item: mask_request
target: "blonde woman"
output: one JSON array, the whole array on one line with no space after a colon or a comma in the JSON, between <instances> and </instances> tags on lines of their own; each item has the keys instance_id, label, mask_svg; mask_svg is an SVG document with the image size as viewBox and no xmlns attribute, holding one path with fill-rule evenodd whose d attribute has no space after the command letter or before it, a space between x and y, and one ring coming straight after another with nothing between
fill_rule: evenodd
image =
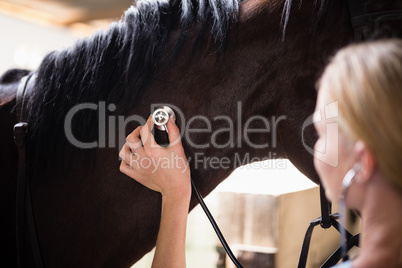
<instances>
[{"instance_id":1,"label":"blonde woman","mask_svg":"<svg viewBox=\"0 0 402 268\"><path fill-rule=\"evenodd\" d=\"M326 69L318 84L319 90L318 94L316 120L315 126L319 136L315 146L317 152L326 149L329 157L337 156L339 164L335 167L328 165L324 159L315 158L315 166L323 184L328 198L334 202L345 200L347 206L360 211L362 218L362 232L360 244L361 250L359 256L354 260L339 267L400 267L402 243L402 40L389 40L350 46L338 52ZM325 108L336 102L338 107L337 111L332 111L333 117L324 115L332 113ZM338 123L339 131L327 131L327 126L332 123Z\"/></svg>"},{"instance_id":2,"label":"blonde woman","mask_svg":"<svg viewBox=\"0 0 402 268\"><path fill-rule=\"evenodd\" d=\"M402 40L389 40L350 46L338 52L326 69L318 84L317 110L314 116L315 124L319 137L315 147L318 152L326 151L325 156L315 157L315 165L329 199L334 202L345 201L347 206L361 212L363 222L359 256L355 259L338 265L337 267L400 267L402 242ZM155 172L153 167L143 168L132 165L133 152L136 157L157 159L173 155L177 158L186 159L180 142L165 148L156 148L150 145L155 142L151 134L152 121L148 120L147 124L138 128L127 137L127 143L119 154L122 159L121 171L146 186L162 194L162 214L153 267L185 267L185 236L188 207L191 194L190 173L185 161L178 161L169 169L160 169ZM173 120L169 120L167 127L169 131L169 139L174 142L180 139L179 131ZM338 158L338 165L334 166L327 163L334 163L325 157L333 158ZM326 127L331 124L339 127Z\"/></svg>"}]
</instances>

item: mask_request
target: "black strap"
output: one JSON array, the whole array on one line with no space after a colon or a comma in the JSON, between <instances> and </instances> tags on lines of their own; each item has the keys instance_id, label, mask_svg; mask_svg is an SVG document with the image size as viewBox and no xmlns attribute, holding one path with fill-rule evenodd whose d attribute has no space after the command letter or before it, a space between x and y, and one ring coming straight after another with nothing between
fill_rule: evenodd
<instances>
[{"instance_id":1,"label":"black strap","mask_svg":"<svg viewBox=\"0 0 402 268\"><path fill-rule=\"evenodd\" d=\"M26 176L26 136L28 132L28 114L25 108L26 97L32 89L35 83L36 74L32 73L21 79L17 92L16 99L16 105L17 119L19 122L14 127L14 141L17 147L19 156L18 165L17 185L16 206L16 234L18 267L25 267L24 261L26 257L24 253L25 239L24 240L25 222L27 223L29 237L31 244L36 267L40 268L44 267L39 244L33 212L29 181Z\"/></svg>"},{"instance_id":2,"label":"black strap","mask_svg":"<svg viewBox=\"0 0 402 268\"><path fill-rule=\"evenodd\" d=\"M25 110L26 100L26 96L30 96L29 95L35 83L36 79L36 73L30 73L22 78L19 84L16 95L16 111L17 121L27 123L28 121L28 114L26 108Z\"/></svg>"},{"instance_id":3,"label":"black strap","mask_svg":"<svg viewBox=\"0 0 402 268\"><path fill-rule=\"evenodd\" d=\"M327 200L325 195L325 191L322 185L320 185L320 195L321 213L321 217L311 221L305 235L300 256L299 259L298 268L304 268L306 265L308 254L310 244L313 230L318 225L325 229L333 227L341 233L341 228L345 228L339 224L337 220L339 217L338 213L331 214L331 203ZM341 258L341 251L337 251L331 255L331 257L320 267L330 267L332 266L327 266L329 262L333 265L337 263ZM346 243L352 244L352 246L347 248L349 249L354 246L358 246L358 237L349 241L353 237L346 229Z\"/></svg>"},{"instance_id":4,"label":"black strap","mask_svg":"<svg viewBox=\"0 0 402 268\"><path fill-rule=\"evenodd\" d=\"M310 244L313 231L315 226L319 225L323 226L322 216L318 218L313 220L312 220L306 232L302 247L298 265L298 268L304 268L306 265L308 254ZM336 264L342 258L341 249L339 249L333 253L321 267L330 267ZM347 230L345 239L348 246L348 250L354 246L358 246L359 235L352 236ZM341 228L345 228L336 220L341 216L337 213L329 215L330 228L332 225L340 233Z\"/></svg>"},{"instance_id":5,"label":"black strap","mask_svg":"<svg viewBox=\"0 0 402 268\"><path fill-rule=\"evenodd\" d=\"M393 21L402 20L402 10L391 10L378 12L368 13L367 8L368 0L348 0L348 4L352 26L354 30L354 36L356 41L367 40L373 35L375 29L378 28L380 23L387 21Z\"/></svg>"},{"instance_id":6,"label":"black strap","mask_svg":"<svg viewBox=\"0 0 402 268\"><path fill-rule=\"evenodd\" d=\"M203 199L201 195L197 189L193 180L191 178L191 183L193 191L200 204L211 224L221 243L229 257L237 268L244 268L241 264L237 259L231 250L222 233L221 232L219 227L214 218L210 212Z\"/></svg>"},{"instance_id":7,"label":"black strap","mask_svg":"<svg viewBox=\"0 0 402 268\"><path fill-rule=\"evenodd\" d=\"M339 261L342 257L342 246L340 246L325 262L321 267L322 268L327 268L335 266ZM346 244L347 248L348 251L353 247L358 245L359 241L360 234L356 234L356 235L350 237L343 243Z\"/></svg>"},{"instance_id":8,"label":"black strap","mask_svg":"<svg viewBox=\"0 0 402 268\"><path fill-rule=\"evenodd\" d=\"M299 259L298 268L304 268L306 265L308 254L309 248L313 230L314 230L314 227L321 223L321 217L311 221L309 226L306 232L303 243L301 253Z\"/></svg>"},{"instance_id":9,"label":"black strap","mask_svg":"<svg viewBox=\"0 0 402 268\"><path fill-rule=\"evenodd\" d=\"M16 204L16 231L17 253L18 267L23 267L24 247L24 241L25 219L25 210L26 201L25 201L26 183L25 178L26 180L25 158L26 154L25 145L25 138L27 131L28 126L27 123L19 123L14 126L14 141L18 149L18 170L17 181Z\"/></svg>"},{"instance_id":10,"label":"black strap","mask_svg":"<svg viewBox=\"0 0 402 268\"><path fill-rule=\"evenodd\" d=\"M325 190L322 185L321 183L320 186L320 195L321 215L321 219L320 224L322 228L326 229L331 227L332 225L331 219L330 216L332 210L332 206L331 202L328 201L325 194Z\"/></svg>"}]
</instances>

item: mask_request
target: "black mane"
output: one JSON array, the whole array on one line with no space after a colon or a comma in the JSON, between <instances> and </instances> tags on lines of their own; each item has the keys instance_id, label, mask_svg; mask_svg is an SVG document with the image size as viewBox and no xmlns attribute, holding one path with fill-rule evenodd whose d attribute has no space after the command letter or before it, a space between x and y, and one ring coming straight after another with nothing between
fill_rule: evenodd
<instances>
[{"instance_id":1,"label":"black mane","mask_svg":"<svg viewBox=\"0 0 402 268\"><path fill-rule=\"evenodd\" d=\"M59 52L52 52L45 57L37 72L38 76L34 93L30 101L30 135L36 146L36 153L52 150L56 144L61 144L60 137L64 135L63 128L64 117L69 110L76 105L83 102L96 103L103 101L110 103L119 103L119 108L125 111L151 78L167 45L169 34L174 31L179 31L179 36L173 51L170 55L176 55L187 41L192 30L197 29L196 43L202 43L204 39L212 37L218 49L223 47L229 30L232 23L237 21L238 17L239 0L203 0L195 1L187 0L170 2L166 0L139 0L128 9L120 21L111 24L107 30L101 31L90 37L79 41L72 47ZM86 140L93 140L96 135L97 120L96 114L82 114L73 127L73 133Z\"/></svg>"},{"instance_id":2,"label":"black mane","mask_svg":"<svg viewBox=\"0 0 402 268\"><path fill-rule=\"evenodd\" d=\"M317 27L319 24L320 19L323 17L324 13L327 9L328 4L328 0L314 0L314 9L313 16L311 21L311 25L310 29L313 34L317 31ZM282 36L282 40L284 40L286 35L286 31L290 17L290 15L294 0L285 0L284 2L284 6L282 12L281 20ZM300 8L303 2L302 0L299 0L298 4L298 8Z\"/></svg>"}]
</instances>

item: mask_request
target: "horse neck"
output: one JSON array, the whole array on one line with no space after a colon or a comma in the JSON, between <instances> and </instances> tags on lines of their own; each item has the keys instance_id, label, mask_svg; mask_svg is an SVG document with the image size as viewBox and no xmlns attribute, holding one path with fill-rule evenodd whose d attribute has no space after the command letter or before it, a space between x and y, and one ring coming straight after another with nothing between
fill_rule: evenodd
<instances>
[{"instance_id":1,"label":"horse neck","mask_svg":"<svg viewBox=\"0 0 402 268\"><path fill-rule=\"evenodd\" d=\"M312 19L317 14L312 14L314 1L305 1L299 10L296 5L292 11L284 39L279 16L283 6L266 3L261 7L264 11L260 15L252 16L243 14L238 27L231 32L225 52L218 57L216 48L212 45L189 63L181 62L161 80L168 81L169 85L162 83L154 83L152 91L159 86L164 93L154 99L171 101L183 105L187 118L199 113L210 118L220 115L226 115L232 118L236 118L238 114L238 102L243 107L241 114L246 120L252 116L259 115L267 117L288 114L289 106L292 110L296 104L290 101L310 101L307 111L309 115L314 107L316 95L314 85L328 57L349 40L352 33L348 23L349 18L344 4L340 3L334 6L327 18L325 14L321 21L324 25L316 33L311 29ZM252 13L251 2L244 2L240 13ZM192 57L190 53L184 53L182 58ZM331 23L335 17L339 21ZM336 28L339 34L334 33Z\"/></svg>"},{"instance_id":2,"label":"horse neck","mask_svg":"<svg viewBox=\"0 0 402 268\"><path fill-rule=\"evenodd\" d=\"M216 47L211 43L194 56L191 47L186 47L173 67L169 69L161 67L156 80L152 83L136 106L149 111L144 103L161 103L172 104L180 108L185 118L184 128L196 115L206 118L205 122L201 118L192 121L192 128L206 129L209 122L212 130L201 133L185 133L183 143L196 177L206 183L207 192L225 178L237 165L270 158L288 157L293 159L293 155L302 150L300 136L290 136L295 132L300 132L299 128L303 122L314 110L316 93L313 85L328 56L347 41L350 35L347 24L348 18L344 5L339 3L329 16L322 19L324 26L315 33L307 25L312 24L313 1L305 1L300 9L293 7L284 40L280 22L280 14L283 6L270 3L263 3L261 14L250 16L256 6L250 7L255 3L244 2L242 8L242 14L238 27L231 31L224 53L219 55ZM220 161L227 156L231 164L227 169L221 169L199 166L213 157ZM262 133L251 133L246 137L244 131L249 120L248 129L261 129ZM203 157L197 168L194 160L197 155ZM310 163L301 162L301 166L310 166L306 172L313 172ZM336 27L346 30L334 35ZM283 132L284 139L279 139L278 128ZM294 153L289 147L294 147L295 142L298 146ZM298 140L288 141L284 145L282 140ZM218 136L214 134L222 130ZM308 143L313 143L314 137ZM333 20L335 16L339 21Z\"/></svg>"}]
</instances>

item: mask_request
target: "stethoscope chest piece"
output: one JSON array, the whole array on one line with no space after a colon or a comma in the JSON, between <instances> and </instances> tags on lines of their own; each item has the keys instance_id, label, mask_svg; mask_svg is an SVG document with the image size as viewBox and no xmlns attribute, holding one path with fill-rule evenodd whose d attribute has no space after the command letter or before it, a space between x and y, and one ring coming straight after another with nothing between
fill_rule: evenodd
<instances>
[{"instance_id":1,"label":"stethoscope chest piece","mask_svg":"<svg viewBox=\"0 0 402 268\"><path fill-rule=\"evenodd\" d=\"M153 112L152 117L153 122L156 128L163 131L167 131L166 125L170 117L171 116L175 116L175 114L173 110L169 107L168 106L164 106L158 108Z\"/></svg>"}]
</instances>

